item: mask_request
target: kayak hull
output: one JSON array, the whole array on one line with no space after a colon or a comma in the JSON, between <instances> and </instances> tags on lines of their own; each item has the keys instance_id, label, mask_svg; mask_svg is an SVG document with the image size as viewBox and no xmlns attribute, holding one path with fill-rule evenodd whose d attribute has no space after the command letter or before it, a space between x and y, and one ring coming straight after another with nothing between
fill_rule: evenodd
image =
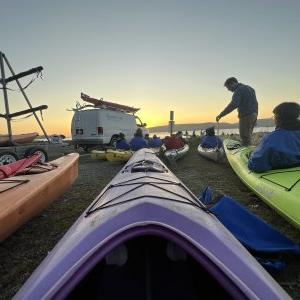
<instances>
[{"instance_id":1,"label":"kayak hull","mask_svg":"<svg viewBox=\"0 0 300 300\"><path fill-rule=\"evenodd\" d=\"M126 162L130 159L133 154L133 152L131 151L111 150L107 150L105 154L105 157L107 161L114 162Z\"/></svg>"},{"instance_id":2,"label":"kayak hull","mask_svg":"<svg viewBox=\"0 0 300 300\"><path fill-rule=\"evenodd\" d=\"M105 160L106 158L106 153L103 149L103 151L99 150L92 150L91 153L91 158L95 160Z\"/></svg>"},{"instance_id":3,"label":"kayak hull","mask_svg":"<svg viewBox=\"0 0 300 300\"><path fill-rule=\"evenodd\" d=\"M28 220L39 213L69 188L76 178L78 173L78 154L73 153L57 159L49 163L58 167L48 172L36 174L15 176L1 180L0 213L0 241L2 241Z\"/></svg>"},{"instance_id":4,"label":"kayak hull","mask_svg":"<svg viewBox=\"0 0 300 300\"><path fill-rule=\"evenodd\" d=\"M183 147L179 149L174 149L165 151L164 156L170 161L176 161L186 155L189 150L189 145L187 144L185 144L184 147Z\"/></svg>"},{"instance_id":5,"label":"kayak hull","mask_svg":"<svg viewBox=\"0 0 300 300\"><path fill-rule=\"evenodd\" d=\"M212 276L219 286L227 292L233 299L288 299L288 296L272 278L245 249L204 206L191 192L187 187L174 176L149 149L144 149L137 152L69 230L25 284L14 299L65 299L82 287L82 283L91 274L92 270L98 270L107 264L107 257L120 246L141 237L155 236L175 244L185 251L203 268L208 276ZM117 282L113 280L111 283L115 291L119 289ZM174 284L169 286L165 285L164 289L174 290ZM122 262L118 267L118 274L122 273ZM136 259L129 254L128 259Z\"/></svg>"},{"instance_id":6,"label":"kayak hull","mask_svg":"<svg viewBox=\"0 0 300 300\"><path fill-rule=\"evenodd\" d=\"M229 150L232 146L238 142L231 140L224 140L224 147L227 158L231 166L237 175L248 188L249 188L268 205L274 209L289 222L298 228L300 228L300 207L299 203L300 195L300 167L285 169L279 169L261 173L257 173L253 172L248 169L248 157L255 148L253 147L239 147L236 149Z\"/></svg>"},{"instance_id":7,"label":"kayak hull","mask_svg":"<svg viewBox=\"0 0 300 300\"><path fill-rule=\"evenodd\" d=\"M224 150L221 148L204 148L199 145L197 149L199 155L213 161L218 162L222 161L222 160L224 156Z\"/></svg>"}]
</instances>

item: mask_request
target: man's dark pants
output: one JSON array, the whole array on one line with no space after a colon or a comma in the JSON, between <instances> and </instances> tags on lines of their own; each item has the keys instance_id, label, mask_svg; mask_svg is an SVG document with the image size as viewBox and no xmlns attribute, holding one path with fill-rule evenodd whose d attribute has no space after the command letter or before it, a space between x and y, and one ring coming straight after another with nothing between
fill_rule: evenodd
<instances>
[{"instance_id":1,"label":"man's dark pants","mask_svg":"<svg viewBox=\"0 0 300 300\"><path fill-rule=\"evenodd\" d=\"M252 113L250 114L249 114L240 118L239 121L239 130L240 136L242 143L244 146L248 146L251 145L252 139L252 135L255 124L256 126L257 119L257 115L256 113Z\"/></svg>"}]
</instances>

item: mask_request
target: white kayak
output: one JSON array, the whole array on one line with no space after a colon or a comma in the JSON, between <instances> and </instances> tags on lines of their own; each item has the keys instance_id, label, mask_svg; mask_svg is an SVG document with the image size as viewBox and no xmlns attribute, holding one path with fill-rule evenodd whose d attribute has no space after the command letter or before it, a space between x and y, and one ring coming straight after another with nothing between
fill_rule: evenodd
<instances>
[{"instance_id":1,"label":"white kayak","mask_svg":"<svg viewBox=\"0 0 300 300\"><path fill-rule=\"evenodd\" d=\"M164 156L170 161L175 161L183 157L189 150L189 145L187 144L185 144L184 147L178 149L174 149L165 151Z\"/></svg>"},{"instance_id":2,"label":"white kayak","mask_svg":"<svg viewBox=\"0 0 300 300\"><path fill-rule=\"evenodd\" d=\"M212 148L204 148L199 145L197 149L199 155L208 159L212 160L216 162L221 162L224 157L224 152L223 148L216 148L218 147Z\"/></svg>"}]
</instances>

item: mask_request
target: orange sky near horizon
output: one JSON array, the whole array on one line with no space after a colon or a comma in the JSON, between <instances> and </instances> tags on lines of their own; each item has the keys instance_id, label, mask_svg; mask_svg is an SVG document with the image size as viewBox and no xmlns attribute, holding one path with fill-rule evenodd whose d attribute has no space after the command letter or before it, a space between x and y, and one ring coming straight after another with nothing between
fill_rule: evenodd
<instances>
[{"instance_id":1,"label":"orange sky near horizon","mask_svg":"<svg viewBox=\"0 0 300 300\"><path fill-rule=\"evenodd\" d=\"M130 103L129 98L126 102L121 100L116 102L141 108L137 113L137 114L143 122L147 123L147 127L162 126L168 124L170 110L174 110L175 114L175 124L215 122L215 117L225 106L229 102L228 97L222 101L223 106L215 103L212 100L207 103L206 107L203 107L201 99L196 99L193 101L176 101L177 105L166 103L163 98L159 101L133 101ZM63 104L59 107L49 104L48 110L43 111L43 121L39 112L37 114L41 121L48 135L55 134L63 134L66 136L71 136L71 123L73 112L65 110L75 106L75 101L65 101L62 99L58 102L66 104ZM29 119L21 119L12 122L13 133L17 134L29 132L39 132L42 136L42 132L32 115ZM269 118L272 116L271 107L262 106L259 113L259 118ZM221 119L221 122L234 123L238 121L237 112L235 111ZM6 134L6 123L2 118L0 125L4 129L0 134ZM11 105L10 111L13 112L19 109L26 109L25 101L21 108L15 108ZM35 101L31 101L37 106L43 104L47 104L44 102L38 103ZM155 102L157 105L151 105L151 102ZM231 97L231 94L227 93L229 97ZM160 101L161 106L158 105ZM104 99L109 101L110 99Z\"/></svg>"}]
</instances>

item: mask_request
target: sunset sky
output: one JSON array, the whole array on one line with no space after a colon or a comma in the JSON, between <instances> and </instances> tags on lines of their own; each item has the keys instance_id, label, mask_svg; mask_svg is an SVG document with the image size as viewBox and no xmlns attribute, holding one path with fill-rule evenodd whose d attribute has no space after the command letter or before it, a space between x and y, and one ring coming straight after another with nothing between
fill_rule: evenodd
<instances>
[{"instance_id":1,"label":"sunset sky","mask_svg":"<svg viewBox=\"0 0 300 300\"><path fill-rule=\"evenodd\" d=\"M149 127L167 124L170 110L175 110L175 123L192 123L214 121L216 116L230 100L232 94L223 87L226 78L233 76L255 88L259 102L259 118L271 117L272 107L283 101L299 101L300 63L300 0L218 1L214 0L160 1L94 0L80 1L0 0L0 51L4 52L16 73L41 65L44 67L43 80L36 80L26 91L34 107L46 103L50 108L43 113L43 123L48 133L63 133L69 136L72 112L68 112L80 99L80 91L110 101L142 108L138 114ZM14 133L39 131L34 118L13 122ZM19 92L9 92L10 108L11 112L27 108L24 100ZM221 120L227 122L236 122L238 113L234 112ZM7 133L6 122L0 120L0 134ZM0 90L0 113L4 112L3 96ZM24 85L30 80L30 76L21 81Z\"/></svg>"}]
</instances>

